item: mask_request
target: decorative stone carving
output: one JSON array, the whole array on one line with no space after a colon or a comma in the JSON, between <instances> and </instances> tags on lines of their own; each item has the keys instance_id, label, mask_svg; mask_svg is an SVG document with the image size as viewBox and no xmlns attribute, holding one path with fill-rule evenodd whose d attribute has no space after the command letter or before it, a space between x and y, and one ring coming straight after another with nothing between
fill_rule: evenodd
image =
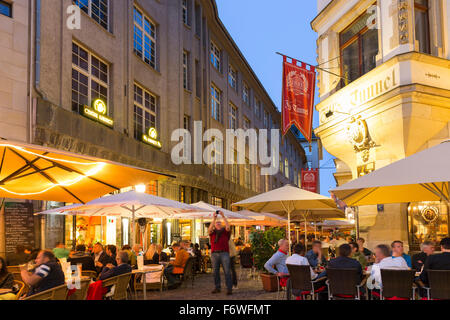
<instances>
[{"instance_id":1,"label":"decorative stone carving","mask_svg":"<svg viewBox=\"0 0 450 320\"><path fill-rule=\"evenodd\" d=\"M405 44L409 43L409 32L408 11L408 0L399 0L398 3L398 14L399 36L400 44Z\"/></svg>"},{"instance_id":2,"label":"decorative stone carving","mask_svg":"<svg viewBox=\"0 0 450 320\"><path fill-rule=\"evenodd\" d=\"M370 155L370 149L376 146L376 144L371 138L366 120L362 120L360 116L352 116L349 123L346 128L347 136L349 141L353 146L356 153L362 152L362 158L366 163L369 159Z\"/></svg>"}]
</instances>

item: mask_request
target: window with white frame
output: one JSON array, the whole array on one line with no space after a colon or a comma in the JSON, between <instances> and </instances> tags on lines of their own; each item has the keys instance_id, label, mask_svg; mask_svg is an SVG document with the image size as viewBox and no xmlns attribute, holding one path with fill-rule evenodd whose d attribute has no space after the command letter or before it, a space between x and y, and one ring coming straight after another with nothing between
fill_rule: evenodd
<instances>
[{"instance_id":1,"label":"window with white frame","mask_svg":"<svg viewBox=\"0 0 450 320\"><path fill-rule=\"evenodd\" d=\"M189 52L185 51L183 51L183 85L184 89L188 90L190 89L190 85L189 81L190 77L189 58Z\"/></svg>"},{"instance_id":2,"label":"window with white frame","mask_svg":"<svg viewBox=\"0 0 450 320\"><path fill-rule=\"evenodd\" d=\"M250 90L249 86L245 83L243 85L243 100L245 104L249 105L250 99Z\"/></svg>"},{"instance_id":3,"label":"window with white frame","mask_svg":"<svg viewBox=\"0 0 450 320\"><path fill-rule=\"evenodd\" d=\"M157 97L142 87L134 83L134 136L136 140L141 140L143 134L148 132L149 128L157 128Z\"/></svg>"},{"instance_id":4,"label":"window with white frame","mask_svg":"<svg viewBox=\"0 0 450 320\"><path fill-rule=\"evenodd\" d=\"M182 19L184 24L190 26L190 21L189 16L190 12L189 11L189 7L188 0L182 0Z\"/></svg>"},{"instance_id":5,"label":"window with white frame","mask_svg":"<svg viewBox=\"0 0 450 320\"><path fill-rule=\"evenodd\" d=\"M236 106L232 103L230 101L229 108L229 129L237 130L238 126L238 110Z\"/></svg>"},{"instance_id":6,"label":"window with white frame","mask_svg":"<svg viewBox=\"0 0 450 320\"><path fill-rule=\"evenodd\" d=\"M104 28L109 31L109 0L74 0L74 2L78 7Z\"/></svg>"},{"instance_id":7,"label":"window with white frame","mask_svg":"<svg viewBox=\"0 0 450 320\"><path fill-rule=\"evenodd\" d=\"M211 57L210 57L212 65L220 72L221 70L221 52L219 48L215 43L211 41Z\"/></svg>"},{"instance_id":8,"label":"window with white frame","mask_svg":"<svg viewBox=\"0 0 450 320\"><path fill-rule=\"evenodd\" d=\"M103 100L109 106L109 66L99 58L77 44L73 42L72 47L72 111L79 113L83 111L84 106L90 106L92 101L99 99ZM111 115L111 108L108 108L108 115Z\"/></svg>"},{"instance_id":9,"label":"window with white frame","mask_svg":"<svg viewBox=\"0 0 450 320\"><path fill-rule=\"evenodd\" d=\"M135 7L134 8L134 51L136 55L140 57L143 61L151 66L151 67L156 69L156 26L148 17L144 15L142 11Z\"/></svg>"},{"instance_id":10,"label":"window with white frame","mask_svg":"<svg viewBox=\"0 0 450 320\"><path fill-rule=\"evenodd\" d=\"M221 122L221 92L218 88L213 85L211 85L211 117L220 122Z\"/></svg>"},{"instance_id":11,"label":"window with white frame","mask_svg":"<svg viewBox=\"0 0 450 320\"><path fill-rule=\"evenodd\" d=\"M244 184L245 188L250 189L251 189L252 185L251 180L251 167L250 162L248 158L246 158L246 162L244 168Z\"/></svg>"},{"instance_id":12,"label":"window with white frame","mask_svg":"<svg viewBox=\"0 0 450 320\"><path fill-rule=\"evenodd\" d=\"M237 150L234 149L233 152L233 162L231 170L231 181L236 184L240 183L239 182L239 173L238 158L238 154Z\"/></svg>"},{"instance_id":13,"label":"window with white frame","mask_svg":"<svg viewBox=\"0 0 450 320\"><path fill-rule=\"evenodd\" d=\"M230 63L228 73L228 80L229 84L233 89L237 90L237 71Z\"/></svg>"}]
</instances>

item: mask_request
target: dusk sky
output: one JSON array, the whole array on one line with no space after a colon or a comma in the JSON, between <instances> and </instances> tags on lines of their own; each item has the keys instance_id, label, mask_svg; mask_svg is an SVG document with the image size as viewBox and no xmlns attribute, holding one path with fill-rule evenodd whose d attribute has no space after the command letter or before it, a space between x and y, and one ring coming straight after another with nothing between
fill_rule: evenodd
<instances>
[{"instance_id":1,"label":"dusk sky","mask_svg":"<svg viewBox=\"0 0 450 320\"><path fill-rule=\"evenodd\" d=\"M281 103L282 79L282 57L274 53L277 51L311 64L316 65L316 47L317 35L311 28L310 23L317 14L317 2L313 0L304 1L292 0L283 0L279 1L267 0L217 0L220 18L250 64L278 108L280 111ZM324 150L324 159L321 164L324 169L320 169L321 181L321 194L329 195L328 191L336 186L333 174L334 170L328 168L334 167L333 157ZM315 111L314 128L319 125L318 115ZM318 96L315 103L319 102Z\"/></svg>"}]
</instances>

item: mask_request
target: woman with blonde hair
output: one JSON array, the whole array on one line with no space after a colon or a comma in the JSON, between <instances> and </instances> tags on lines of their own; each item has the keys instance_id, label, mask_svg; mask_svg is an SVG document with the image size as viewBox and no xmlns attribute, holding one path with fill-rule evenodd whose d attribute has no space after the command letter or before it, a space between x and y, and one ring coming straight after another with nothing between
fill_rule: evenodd
<instances>
[{"instance_id":1,"label":"woman with blonde hair","mask_svg":"<svg viewBox=\"0 0 450 320\"><path fill-rule=\"evenodd\" d=\"M145 257L145 264L159 264L159 256L157 253L156 246L155 244L151 244L148 249L144 257Z\"/></svg>"}]
</instances>

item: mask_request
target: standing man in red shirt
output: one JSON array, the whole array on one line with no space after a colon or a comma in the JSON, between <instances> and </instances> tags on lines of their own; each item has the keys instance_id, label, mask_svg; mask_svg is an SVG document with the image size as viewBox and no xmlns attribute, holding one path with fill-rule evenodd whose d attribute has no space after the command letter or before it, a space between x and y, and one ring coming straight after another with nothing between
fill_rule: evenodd
<instances>
[{"instance_id":1,"label":"standing man in red shirt","mask_svg":"<svg viewBox=\"0 0 450 320\"><path fill-rule=\"evenodd\" d=\"M209 232L211 244L211 258L214 276L215 285L215 289L211 294L216 294L221 292L220 264L224 271L227 289L227 295L232 295L232 280L229 249L229 240L231 235L230 226L223 212L217 211L209 228ZM218 215L222 216L226 227L223 227L221 222L217 220Z\"/></svg>"}]
</instances>

